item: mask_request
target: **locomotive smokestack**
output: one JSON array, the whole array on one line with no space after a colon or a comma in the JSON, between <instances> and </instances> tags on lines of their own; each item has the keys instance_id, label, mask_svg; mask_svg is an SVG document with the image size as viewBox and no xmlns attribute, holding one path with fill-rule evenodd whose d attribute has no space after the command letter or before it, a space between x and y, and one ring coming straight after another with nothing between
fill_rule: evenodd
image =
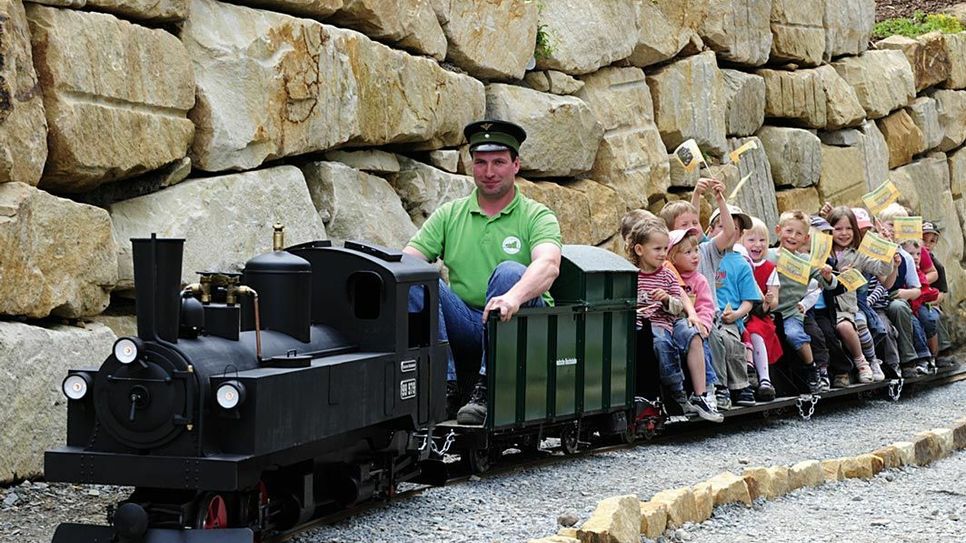
<instances>
[{"instance_id":1,"label":"locomotive smokestack","mask_svg":"<svg viewBox=\"0 0 966 543\"><path fill-rule=\"evenodd\" d=\"M167 238L158 238L153 233L151 238L132 239L133 258L138 336L143 339L162 340L170 342L177 342L179 326L181 276L184 239Z\"/></svg>"}]
</instances>

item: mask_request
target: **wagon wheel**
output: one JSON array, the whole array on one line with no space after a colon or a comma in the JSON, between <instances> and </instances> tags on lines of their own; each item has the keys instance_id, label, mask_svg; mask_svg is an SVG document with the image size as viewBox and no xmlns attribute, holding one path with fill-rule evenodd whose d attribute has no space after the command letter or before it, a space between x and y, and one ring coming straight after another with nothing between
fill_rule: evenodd
<instances>
[{"instance_id":1,"label":"wagon wheel","mask_svg":"<svg viewBox=\"0 0 966 543\"><path fill-rule=\"evenodd\" d=\"M635 442L637 437L635 428L629 424L627 426L618 436L622 444L631 445Z\"/></svg>"},{"instance_id":2,"label":"wagon wheel","mask_svg":"<svg viewBox=\"0 0 966 543\"><path fill-rule=\"evenodd\" d=\"M566 425L561 431L560 439L561 441L561 447L565 455L574 455L578 450L579 445L578 436L579 438L577 427L574 425Z\"/></svg>"},{"instance_id":3,"label":"wagon wheel","mask_svg":"<svg viewBox=\"0 0 966 543\"><path fill-rule=\"evenodd\" d=\"M221 529L228 528L228 509L226 501L220 494L212 493L207 493L200 499L194 524L195 529Z\"/></svg>"},{"instance_id":4,"label":"wagon wheel","mask_svg":"<svg viewBox=\"0 0 966 543\"><path fill-rule=\"evenodd\" d=\"M490 450L483 448L473 448L464 451L460 454L462 459L469 469L472 474L483 474L490 470L491 463Z\"/></svg>"}]
</instances>

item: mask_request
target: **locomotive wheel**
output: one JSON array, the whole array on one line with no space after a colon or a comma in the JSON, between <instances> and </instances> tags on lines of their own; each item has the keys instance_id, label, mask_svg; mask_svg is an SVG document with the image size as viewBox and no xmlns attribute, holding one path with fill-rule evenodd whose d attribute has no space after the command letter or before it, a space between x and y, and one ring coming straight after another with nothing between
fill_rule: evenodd
<instances>
[{"instance_id":1,"label":"locomotive wheel","mask_svg":"<svg viewBox=\"0 0 966 543\"><path fill-rule=\"evenodd\" d=\"M195 528L200 529L221 529L228 528L228 508L225 500L220 494L208 493L203 496L199 503L198 513L195 523Z\"/></svg>"},{"instance_id":2,"label":"locomotive wheel","mask_svg":"<svg viewBox=\"0 0 966 543\"><path fill-rule=\"evenodd\" d=\"M562 451L567 455L572 455L577 453L579 445L578 437L578 432L576 426L568 425L562 429L560 437Z\"/></svg>"}]
</instances>

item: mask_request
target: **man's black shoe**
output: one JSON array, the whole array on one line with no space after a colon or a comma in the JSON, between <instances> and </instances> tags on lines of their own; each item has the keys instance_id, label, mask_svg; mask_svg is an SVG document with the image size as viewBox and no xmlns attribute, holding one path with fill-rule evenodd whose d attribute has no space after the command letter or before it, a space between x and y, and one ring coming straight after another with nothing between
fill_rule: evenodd
<instances>
[{"instance_id":1,"label":"man's black shoe","mask_svg":"<svg viewBox=\"0 0 966 543\"><path fill-rule=\"evenodd\" d=\"M485 420L487 412L487 390L485 376L481 376L474 389L467 404L459 409L456 418L458 424L469 425L482 425Z\"/></svg>"}]
</instances>

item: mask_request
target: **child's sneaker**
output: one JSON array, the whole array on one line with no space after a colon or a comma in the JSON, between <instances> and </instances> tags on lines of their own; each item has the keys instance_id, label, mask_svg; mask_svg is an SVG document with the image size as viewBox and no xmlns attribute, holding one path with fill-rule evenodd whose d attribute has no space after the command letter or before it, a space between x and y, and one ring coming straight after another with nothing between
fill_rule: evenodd
<instances>
[{"instance_id":1,"label":"child's sneaker","mask_svg":"<svg viewBox=\"0 0 966 543\"><path fill-rule=\"evenodd\" d=\"M729 410L732 408L732 404L730 392L726 387L715 387L715 395L716 411L721 410Z\"/></svg>"},{"instance_id":2,"label":"child's sneaker","mask_svg":"<svg viewBox=\"0 0 966 543\"><path fill-rule=\"evenodd\" d=\"M716 394L714 390L707 390L704 396L706 404L715 412L718 412Z\"/></svg>"},{"instance_id":3,"label":"child's sneaker","mask_svg":"<svg viewBox=\"0 0 966 543\"><path fill-rule=\"evenodd\" d=\"M875 360L870 361L870 366L872 373L874 382L880 382L885 380L885 375L881 367L881 362L877 359L873 359Z\"/></svg>"},{"instance_id":4,"label":"child's sneaker","mask_svg":"<svg viewBox=\"0 0 966 543\"><path fill-rule=\"evenodd\" d=\"M917 362L915 369L918 375L929 375L930 373L929 363L927 359L922 359Z\"/></svg>"},{"instance_id":5,"label":"child's sneaker","mask_svg":"<svg viewBox=\"0 0 966 543\"><path fill-rule=\"evenodd\" d=\"M806 365L807 379L807 383L809 391L811 394L819 393L821 388L821 382L819 368L814 364Z\"/></svg>"},{"instance_id":6,"label":"child's sneaker","mask_svg":"<svg viewBox=\"0 0 966 543\"><path fill-rule=\"evenodd\" d=\"M765 379L760 382L756 396L758 401L767 402L773 401L776 396L776 392L770 381Z\"/></svg>"},{"instance_id":7,"label":"child's sneaker","mask_svg":"<svg viewBox=\"0 0 966 543\"><path fill-rule=\"evenodd\" d=\"M831 391L831 382L829 377L827 368L820 368L820 380L819 391L820 393L827 392Z\"/></svg>"},{"instance_id":8,"label":"child's sneaker","mask_svg":"<svg viewBox=\"0 0 966 543\"><path fill-rule=\"evenodd\" d=\"M849 374L839 374L835 375L831 384L832 388L846 388L850 386L851 382Z\"/></svg>"},{"instance_id":9,"label":"child's sneaker","mask_svg":"<svg viewBox=\"0 0 966 543\"><path fill-rule=\"evenodd\" d=\"M862 359L856 362L856 366L858 375L858 381L864 384L873 382L873 372L868 361Z\"/></svg>"},{"instance_id":10,"label":"child's sneaker","mask_svg":"<svg viewBox=\"0 0 966 543\"><path fill-rule=\"evenodd\" d=\"M752 406L756 405L753 389L749 386L736 392L736 399L735 403L741 406Z\"/></svg>"},{"instance_id":11,"label":"child's sneaker","mask_svg":"<svg viewBox=\"0 0 966 543\"><path fill-rule=\"evenodd\" d=\"M690 398L690 403L696 411L698 416L703 419L712 422L721 423L724 419L723 415L714 410L708 405L703 396L692 394Z\"/></svg>"},{"instance_id":12,"label":"child's sneaker","mask_svg":"<svg viewBox=\"0 0 966 543\"><path fill-rule=\"evenodd\" d=\"M692 414L697 412L695 407L688 399L684 391L680 391L671 392L671 400L678 404L684 415Z\"/></svg>"}]
</instances>

